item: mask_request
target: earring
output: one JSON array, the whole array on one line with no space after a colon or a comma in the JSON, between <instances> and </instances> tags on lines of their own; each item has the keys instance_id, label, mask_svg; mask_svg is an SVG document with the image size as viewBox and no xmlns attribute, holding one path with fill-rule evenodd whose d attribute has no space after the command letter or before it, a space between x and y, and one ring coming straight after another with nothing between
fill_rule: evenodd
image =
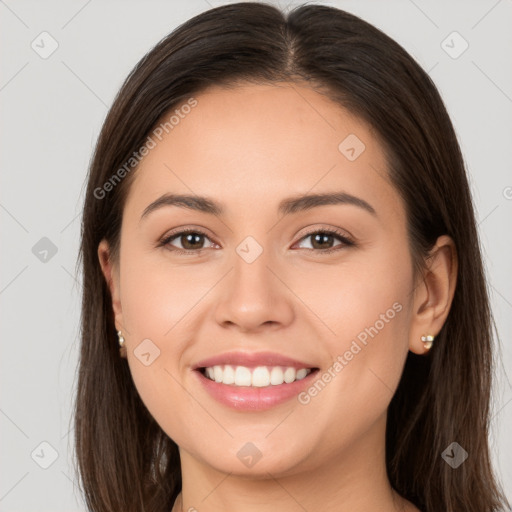
<instances>
[{"instance_id":1,"label":"earring","mask_svg":"<svg viewBox=\"0 0 512 512\"><path fill-rule=\"evenodd\" d=\"M421 337L421 341L424 343L424 347L428 350L432 347L434 339L434 336L432 335L424 335L422 336Z\"/></svg>"},{"instance_id":2,"label":"earring","mask_svg":"<svg viewBox=\"0 0 512 512\"><path fill-rule=\"evenodd\" d=\"M119 340L120 354L121 357L126 357L126 351L125 340L123 336L121 330L117 331L118 339Z\"/></svg>"}]
</instances>

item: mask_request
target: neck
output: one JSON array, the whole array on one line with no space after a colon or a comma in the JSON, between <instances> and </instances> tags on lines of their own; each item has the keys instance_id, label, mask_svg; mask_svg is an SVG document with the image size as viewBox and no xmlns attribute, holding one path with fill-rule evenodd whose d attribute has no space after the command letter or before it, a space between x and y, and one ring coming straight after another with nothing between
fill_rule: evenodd
<instances>
[{"instance_id":1,"label":"neck","mask_svg":"<svg viewBox=\"0 0 512 512\"><path fill-rule=\"evenodd\" d=\"M366 512L370 511L389 512L412 512L418 510L392 489L387 476L385 460L385 417L380 419L364 437L337 453L324 454L320 462L309 462L307 458L300 465L283 472L260 472L251 479L231 473L220 472L184 451L180 450L183 488L171 512L232 512L273 512L277 509L283 512L295 512L299 510L321 510L325 512Z\"/></svg>"}]
</instances>

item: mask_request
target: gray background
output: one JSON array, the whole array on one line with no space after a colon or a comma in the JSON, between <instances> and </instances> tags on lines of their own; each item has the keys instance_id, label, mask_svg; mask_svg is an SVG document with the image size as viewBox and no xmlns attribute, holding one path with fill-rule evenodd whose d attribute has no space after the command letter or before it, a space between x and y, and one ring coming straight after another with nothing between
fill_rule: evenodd
<instances>
[{"instance_id":1,"label":"gray background","mask_svg":"<svg viewBox=\"0 0 512 512\"><path fill-rule=\"evenodd\" d=\"M213 0L177 1L8 1L0 1L0 42L1 62L0 91L2 147L1 158L0 220L2 261L0 269L1 357L0 443L1 449L0 511L85 511L72 471L73 434L70 415L75 383L81 283L75 272L85 174L104 116L124 78L143 55L178 24L211 7L227 3ZM403 45L431 75L441 92L455 126L470 175L489 278L493 309L502 343L498 360L491 440L494 463L510 500L512 493L512 441L506 431L512 425L511 346L512 286L511 244L512 179L511 170L512 116L512 0L454 1L450 2L421 0L317 2L342 8L371 22ZM46 58L40 56L51 49L52 38L59 44L55 52ZM299 3L273 2L280 7ZM51 36L39 36L46 30Z\"/></svg>"}]
</instances>

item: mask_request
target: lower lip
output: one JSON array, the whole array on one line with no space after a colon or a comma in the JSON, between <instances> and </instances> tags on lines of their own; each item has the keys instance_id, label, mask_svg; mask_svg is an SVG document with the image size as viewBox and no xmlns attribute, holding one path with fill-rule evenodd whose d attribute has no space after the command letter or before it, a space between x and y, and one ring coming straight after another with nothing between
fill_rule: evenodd
<instances>
[{"instance_id":1,"label":"lower lip","mask_svg":"<svg viewBox=\"0 0 512 512\"><path fill-rule=\"evenodd\" d=\"M306 387L307 387L319 371L315 369L304 378L288 384L284 383L280 385L271 385L267 387L250 387L246 386L242 387L218 383L206 377L198 370L194 371L205 390L216 400L221 403L237 410L246 411L264 411L283 403L295 397Z\"/></svg>"}]
</instances>

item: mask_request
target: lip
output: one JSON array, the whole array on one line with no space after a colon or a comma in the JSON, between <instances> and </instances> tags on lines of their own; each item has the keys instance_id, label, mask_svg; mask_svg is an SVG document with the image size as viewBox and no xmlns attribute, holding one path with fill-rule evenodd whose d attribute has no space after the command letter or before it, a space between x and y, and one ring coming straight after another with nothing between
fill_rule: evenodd
<instances>
[{"instance_id":1,"label":"lip","mask_svg":"<svg viewBox=\"0 0 512 512\"><path fill-rule=\"evenodd\" d=\"M191 367L196 371L202 368L211 367L218 365L223 365L244 366L249 368L253 368L259 366L275 366L292 367L296 369L300 369L304 368L309 369L317 368L314 364L297 360L287 356L272 352L250 352L234 351L221 354L202 360Z\"/></svg>"},{"instance_id":2,"label":"lip","mask_svg":"<svg viewBox=\"0 0 512 512\"><path fill-rule=\"evenodd\" d=\"M196 377L203 388L210 396L218 402L233 409L240 411L251 411L256 412L268 410L296 397L305 388L311 385L312 381L317 377L319 370L315 369L304 378L288 384L284 383L280 385L271 385L267 387L256 387L227 385L213 381L208 378L198 368L193 373ZM210 360L205 360L209 364ZM300 366L303 368L308 366Z\"/></svg>"}]
</instances>

